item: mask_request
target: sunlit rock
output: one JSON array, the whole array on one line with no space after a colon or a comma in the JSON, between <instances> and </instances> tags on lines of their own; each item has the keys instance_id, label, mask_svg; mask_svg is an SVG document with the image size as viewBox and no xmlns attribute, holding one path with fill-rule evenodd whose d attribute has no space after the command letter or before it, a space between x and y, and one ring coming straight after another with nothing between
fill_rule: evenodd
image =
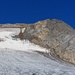
<instances>
[{"instance_id":1,"label":"sunlit rock","mask_svg":"<svg viewBox=\"0 0 75 75\"><path fill-rule=\"evenodd\" d=\"M60 20L52 19L53 20L46 19L48 20L39 21L31 25L27 26L24 32L24 38L29 40L34 43L46 48L50 50L51 51L49 51L52 56L54 55L52 54L55 54L59 57L64 60L75 64L75 30L69 26L69 25L64 22Z\"/></svg>"}]
</instances>

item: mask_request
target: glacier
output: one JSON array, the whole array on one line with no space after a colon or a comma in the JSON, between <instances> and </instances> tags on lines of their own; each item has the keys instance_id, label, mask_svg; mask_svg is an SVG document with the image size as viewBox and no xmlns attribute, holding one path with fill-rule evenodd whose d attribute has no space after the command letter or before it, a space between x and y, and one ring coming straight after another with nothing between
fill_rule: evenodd
<instances>
[{"instance_id":1,"label":"glacier","mask_svg":"<svg viewBox=\"0 0 75 75\"><path fill-rule=\"evenodd\" d=\"M21 41L18 37L17 39L13 39L12 35L13 36L17 34L18 34L19 30L18 28L12 29L14 28L1 28L0 31L0 40L3 40L1 41L0 42L0 75L75 75L75 65L67 63L68 62L57 60L59 59L54 59L54 60L47 57L43 55L38 53L37 51L45 53L46 51L47 53L47 49L39 46L35 44L30 42L27 40L23 40Z\"/></svg>"}]
</instances>

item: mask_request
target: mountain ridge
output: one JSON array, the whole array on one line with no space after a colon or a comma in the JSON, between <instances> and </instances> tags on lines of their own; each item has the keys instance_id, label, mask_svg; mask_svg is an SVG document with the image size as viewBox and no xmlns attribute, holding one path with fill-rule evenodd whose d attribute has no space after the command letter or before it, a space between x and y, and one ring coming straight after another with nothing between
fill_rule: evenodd
<instances>
[{"instance_id":1,"label":"mountain ridge","mask_svg":"<svg viewBox=\"0 0 75 75\"><path fill-rule=\"evenodd\" d=\"M39 21L35 23L32 25L28 25L25 30L24 33L24 38L29 40L34 43L46 48L50 50L50 53L51 55L56 54L60 58L71 63L74 63L75 65L75 59L74 61L75 55L74 51L75 47L74 43L75 39L75 30L70 26L64 22L63 21L54 19L50 20L49 19L47 20Z\"/></svg>"},{"instance_id":2,"label":"mountain ridge","mask_svg":"<svg viewBox=\"0 0 75 75\"><path fill-rule=\"evenodd\" d=\"M2 25L2 28L21 28L20 32L21 31L19 35L21 39L26 39L33 43L37 44L48 49L49 49L49 51L51 55L55 54L56 55L60 57L58 58L62 58L61 59L69 62L75 64L75 58L74 60L75 56L75 52L74 54L75 50L75 44L74 46L75 42L75 30L73 28L63 21L55 19L49 19L45 20L42 20L32 24L6 24ZM22 32L22 28L25 28L24 32Z\"/></svg>"}]
</instances>

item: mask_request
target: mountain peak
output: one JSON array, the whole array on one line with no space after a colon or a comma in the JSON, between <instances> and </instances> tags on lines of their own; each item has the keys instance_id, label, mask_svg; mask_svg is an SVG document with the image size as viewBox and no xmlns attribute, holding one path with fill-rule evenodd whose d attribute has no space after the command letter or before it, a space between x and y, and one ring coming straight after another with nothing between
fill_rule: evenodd
<instances>
[{"instance_id":1,"label":"mountain peak","mask_svg":"<svg viewBox=\"0 0 75 75\"><path fill-rule=\"evenodd\" d=\"M48 48L50 51L51 55L55 55L54 54L58 56L60 56L58 57L64 60L75 64L75 59L74 61L75 57L71 58L68 57L72 56L75 55L75 53L72 51L75 51L75 41L74 43L75 39L75 30L66 23L60 20L54 19L48 19L40 21L39 21L32 25L34 26L33 28L31 24L30 26L28 26L24 32L24 36L26 40L27 39L34 43L46 48ZM71 54L72 52L72 55Z\"/></svg>"}]
</instances>

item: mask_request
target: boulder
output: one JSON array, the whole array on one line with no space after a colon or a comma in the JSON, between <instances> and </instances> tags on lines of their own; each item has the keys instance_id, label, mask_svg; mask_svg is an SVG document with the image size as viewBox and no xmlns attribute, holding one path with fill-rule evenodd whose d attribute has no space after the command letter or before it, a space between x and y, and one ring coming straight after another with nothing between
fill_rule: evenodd
<instances>
[{"instance_id":1,"label":"boulder","mask_svg":"<svg viewBox=\"0 0 75 75\"><path fill-rule=\"evenodd\" d=\"M33 24L28 25L25 30L23 34L24 34L24 38L29 40L34 43L46 48L49 49L50 54L53 56L53 54L55 54L60 58L71 63L74 63L75 65L75 30L67 24L64 22L60 20L54 19L49 20L51 19L46 19L48 20L39 21Z\"/></svg>"}]
</instances>

